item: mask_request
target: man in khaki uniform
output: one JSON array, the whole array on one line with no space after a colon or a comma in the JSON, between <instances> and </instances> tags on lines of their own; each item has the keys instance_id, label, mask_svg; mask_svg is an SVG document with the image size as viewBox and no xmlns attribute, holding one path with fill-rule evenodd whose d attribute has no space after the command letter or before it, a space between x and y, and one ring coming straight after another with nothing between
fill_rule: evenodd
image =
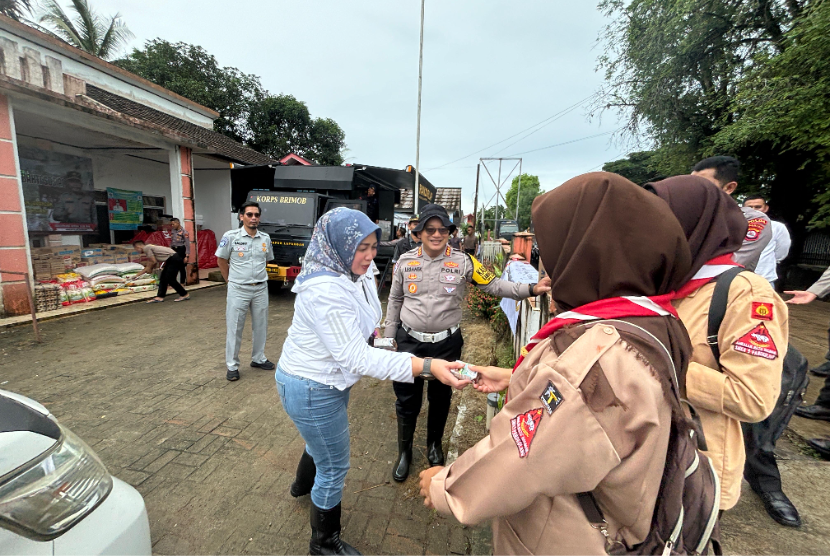
<instances>
[{"instance_id":1,"label":"man in khaki uniform","mask_svg":"<svg viewBox=\"0 0 830 556\"><path fill-rule=\"evenodd\" d=\"M747 220L748 228L741 246L733 255L734 260L750 271L754 271L764 250L773 238L772 222L766 214L749 206L743 206L741 210L745 219ZM738 179L740 172L740 164L738 160L729 156L715 156L703 160L695 165L691 174L706 179L721 189L730 196L734 193L738 185Z\"/></svg>"},{"instance_id":2,"label":"man in khaki uniform","mask_svg":"<svg viewBox=\"0 0 830 556\"><path fill-rule=\"evenodd\" d=\"M549 291L550 278L545 278L537 284L521 284L501 281L473 257L448 246L449 235L455 227L444 208L430 203L424 207L419 224L412 232L420 234L422 245L402 255L395 266L384 325L384 336L396 339L398 350L408 352L419 357L431 357L453 360L460 359L463 345L460 326L467 282L471 283L493 295L519 300ZM413 383L392 382L397 398L398 438L399 454L393 473L395 481L403 481L407 478L412 457L412 442L423 395L423 379L417 377ZM451 388L437 381L430 381L428 390L427 458L432 465L443 465L444 459L441 442L449 410L452 392Z\"/></svg>"}]
</instances>

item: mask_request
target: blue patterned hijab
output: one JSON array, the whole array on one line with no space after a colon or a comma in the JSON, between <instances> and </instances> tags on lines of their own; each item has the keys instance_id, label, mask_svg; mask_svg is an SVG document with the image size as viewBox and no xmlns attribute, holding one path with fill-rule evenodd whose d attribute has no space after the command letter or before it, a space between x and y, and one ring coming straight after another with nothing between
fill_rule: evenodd
<instances>
[{"instance_id":1,"label":"blue patterned hijab","mask_svg":"<svg viewBox=\"0 0 830 556\"><path fill-rule=\"evenodd\" d=\"M361 242L374 232L380 241L380 228L375 224L362 212L344 207L337 207L325 213L316 223L309 246L304 256L301 273L296 278L296 283L301 283L310 278L321 275L346 275L354 282L358 277L351 272L351 267L357 248Z\"/></svg>"}]
</instances>

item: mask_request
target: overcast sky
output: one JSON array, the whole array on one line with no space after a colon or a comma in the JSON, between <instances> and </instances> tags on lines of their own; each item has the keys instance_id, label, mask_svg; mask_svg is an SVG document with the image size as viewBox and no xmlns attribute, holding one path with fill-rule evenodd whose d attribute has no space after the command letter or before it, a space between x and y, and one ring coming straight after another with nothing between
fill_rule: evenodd
<instances>
[{"instance_id":1,"label":"overcast sky","mask_svg":"<svg viewBox=\"0 0 830 556\"><path fill-rule=\"evenodd\" d=\"M545 191L578 174L599 169L604 162L619 158L625 147L610 142L611 134L535 152L528 151L609 132L620 126L613 114L606 114L601 121L588 121L585 105L573 110L513 145L521 136L484 149L573 106L598 90L603 77L594 70L601 49L596 40L606 21L592 0L517 0L497 2L490 0L426 0L421 137L421 171L438 187L463 187L463 210L472 212L476 165L480 156L507 156L522 153L524 172L538 175ZM273 93L291 94L306 103L314 117L331 117L346 131L347 161L397 168L415 163L415 151L420 1L416 0L238 0L234 1L92 0L91 4L106 16L119 12L136 37L129 46L140 47L146 40L158 37L200 45L217 58L220 64L260 76L264 87ZM482 168L479 207L496 192ZM506 161L503 174L513 166Z\"/></svg>"}]
</instances>

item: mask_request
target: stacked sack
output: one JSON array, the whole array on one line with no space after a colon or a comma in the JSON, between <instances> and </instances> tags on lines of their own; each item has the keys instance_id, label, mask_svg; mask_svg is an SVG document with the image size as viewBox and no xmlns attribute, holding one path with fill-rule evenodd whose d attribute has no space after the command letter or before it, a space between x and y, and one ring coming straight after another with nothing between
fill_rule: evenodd
<instances>
[{"instance_id":1,"label":"stacked sack","mask_svg":"<svg viewBox=\"0 0 830 556\"><path fill-rule=\"evenodd\" d=\"M158 284L158 277L154 274L147 274L143 272L143 265L132 263L115 265L119 268L120 275L125 281L125 287L129 288L132 292L138 292L149 291L156 288Z\"/></svg>"},{"instance_id":2,"label":"stacked sack","mask_svg":"<svg viewBox=\"0 0 830 556\"><path fill-rule=\"evenodd\" d=\"M36 312L42 312L55 310L61 307L61 286L55 283L43 283L41 284L36 284L34 288L35 294L35 298Z\"/></svg>"},{"instance_id":3,"label":"stacked sack","mask_svg":"<svg viewBox=\"0 0 830 556\"><path fill-rule=\"evenodd\" d=\"M138 263L131 263L112 264L104 263L79 268L75 270L84 276L91 284L97 295L106 296L147 291L151 290L158 284L157 276L143 273L144 266Z\"/></svg>"},{"instance_id":4,"label":"stacked sack","mask_svg":"<svg viewBox=\"0 0 830 556\"><path fill-rule=\"evenodd\" d=\"M96 300L96 294L88 281L84 280L82 276L76 273L59 274L55 278L60 288L60 301L62 306L67 306L72 304L90 302Z\"/></svg>"}]
</instances>

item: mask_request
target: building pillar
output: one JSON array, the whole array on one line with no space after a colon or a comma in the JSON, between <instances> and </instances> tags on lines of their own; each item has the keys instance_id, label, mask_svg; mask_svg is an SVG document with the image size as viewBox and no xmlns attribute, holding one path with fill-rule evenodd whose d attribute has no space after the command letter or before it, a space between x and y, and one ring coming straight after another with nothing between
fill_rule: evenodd
<instances>
[{"instance_id":1,"label":"building pillar","mask_svg":"<svg viewBox=\"0 0 830 556\"><path fill-rule=\"evenodd\" d=\"M28 244L22 186L19 171L16 140L14 130L13 112L8 97L0 94L0 270L15 272L26 272L32 277L31 256ZM26 314L30 312L27 291L31 286L20 274L0 273L0 312L8 316Z\"/></svg>"},{"instance_id":2,"label":"building pillar","mask_svg":"<svg viewBox=\"0 0 830 556\"><path fill-rule=\"evenodd\" d=\"M172 200L171 207L173 216L179 218L183 227L188 231L191 244L191 253L188 263L187 284L195 284L199 282L198 267L197 231L195 221L194 186L192 156L192 150L187 147L176 145L170 154L170 161Z\"/></svg>"}]
</instances>

